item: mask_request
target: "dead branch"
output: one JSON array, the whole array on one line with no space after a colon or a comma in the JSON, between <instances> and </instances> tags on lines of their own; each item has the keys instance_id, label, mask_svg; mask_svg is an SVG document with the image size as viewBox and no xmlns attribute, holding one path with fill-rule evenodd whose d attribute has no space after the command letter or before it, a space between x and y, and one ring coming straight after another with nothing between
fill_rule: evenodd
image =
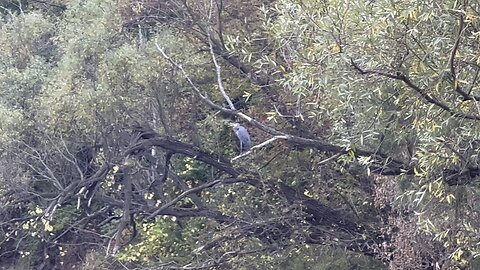
<instances>
[{"instance_id":1,"label":"dead branch","mask_svg":"<svg viewBox=\"0 0 480 270\"><path fill-rule=\"evenodd\" d=\"M201 191L205 189L211 188L219 184L223 184L244 183L249 183L249 184L253 183L257 184L258 182L259 181L252 179L232 178L228 178L226 179L221 179L215 180L211 182L203 184L194 188L188 190L184 192L171 201L163 205L149 216L150 218L154 217L158 215L163 211L172 206L189 195L193 193L196 193Z\"/></svg>"},{"instance_id":2,"label":"dead branch","mask_svg":"<svg viewBox=\"0 0 480 270\"><path fill-rule=\"evenodd\" d=\"M215 52L214 54L211 35L211 31L207 29L207 38L209 46L210 54L215 67L218 86L219 89L221 93L227 102L231 110L236 110L231 100L226 93L226 92L223 85L223 81L221 75L221 68L216 59ZM211 20L212 14L213 5L213 1L211 0L210 3L208 19Z\"/></svg>"},{"instance_id":3,"label":"dead branch","mask_svg":"<svg viewBox=\"0 0 480 270\"><path fill-rule=\"evenodd\" d=\"M274 137L269 139L264 142L257 145L253 146L249 149L249 151L243 153L231 159L231 162L246 156L250 154L253 150L261 148L277 140L282 139L286 140L288 138L285 136L274 136Z\"/></svg>"}]
</instances>

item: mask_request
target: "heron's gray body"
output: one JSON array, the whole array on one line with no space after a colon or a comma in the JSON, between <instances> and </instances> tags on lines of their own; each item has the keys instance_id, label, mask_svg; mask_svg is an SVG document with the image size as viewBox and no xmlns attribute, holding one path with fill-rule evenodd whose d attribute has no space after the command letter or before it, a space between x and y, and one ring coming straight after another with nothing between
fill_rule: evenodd
<instances>
[{"instance_id":1,"label":"heron's gray body","mask_svg":"<svg viewBox=\"0 0 480 270\"><path fill-rule=\"evenodd\" d=\"M233 124L233 129L240 142L240 152L243 152L244 150L248 150L250 149L252 145L251 141L250 136L246 128L237 123Z\"/></svg>"}]
</instances>

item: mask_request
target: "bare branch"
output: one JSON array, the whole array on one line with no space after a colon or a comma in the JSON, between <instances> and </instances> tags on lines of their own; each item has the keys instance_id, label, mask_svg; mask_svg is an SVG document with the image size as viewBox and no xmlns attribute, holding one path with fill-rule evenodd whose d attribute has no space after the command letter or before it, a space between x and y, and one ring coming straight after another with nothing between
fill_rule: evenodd
<instances>
[{"instance_id":1,"label":"bare branch","mask_svg":"<svg viewBox=\"0 0 480 270\"><path fill-rule=\"evenodd\" d=\"M238 183L243 182L243 183L252 181L252 179L226 178L228 179L220 179L207 183L201 185L186 191L181 194L171 201L163 205L155 211L149 216L151 218L156 216L168 208L172 206L189 195L193 193L199 192L205 189L214 187L215 186L219 184L227 184Z\"/></svg>"},{"instance_id":2,"label":"bare branch","mask_svg":"<svg viewBox=\"0 0 480 270\"><path fill-rule=\"evenodd\" d=\"M60 234L56 236L56 238L52 240L52 242L56 242L57 241L63 236L76 227L81 224L85 222L87 222L95 217L96 217L106 212L111 208L108 206L106 206L85 217L79 220L71 225L61 233Z\"/></svg>"},{"instance_id":3,"label":"bare branch","mask_svg":"<svg viewBox=\"0 0 480 270\"><path fill-rule=\"evenodd\" d=\"M239 174L231 165L229 161L224 158L214 154L204 151L197 147L193 145L184 143L173 139L168 137L164 137L157 135L158 136L148 139L142 140L131 146L125 151L125 155L131 154L143 149L148 149L152 146L157 146L175 153L179 153L185 155L203 162L210 165L235 177L239 175Z\"/></svg>"},{"instance_id":4,"label":"bare branch","mask_svg":"<svg viewBox=\"0 0 480 270\"><path fill-rule=\"evenodd\" d=\"M129 161L129 156L127 156L127 160L125 162L123 178L125 183L123 188L124 198L124 204L122 217L116 231L115 236L115 244L113 248L112 254L116 254L120 248L123 244L122 243L123 232L127 226L130 220L130 213L132 201L132 179Z\"/></svg>"},{"instance_id":5,"label":"bare branch","mask_svg":"<svg viewBox=\"0 0 480 270\"><path fill-rule=\"evenodd\" d=\"M271 143L277 140L282 139L286 140L287 138L287 136L276 136L274 137L269 139L264 142L254 146L249 149L250 150L241 154L231 159L232 162L245 156L249 155L253 150L258 149Z\"/></svg>"},{"instance_id":6,"label":"bare branch","mask_svg":"<svg viewBox=\"0 0 480 270\"><path fill-rule=\"evenodd\" d=\"M223 84L221 74L221 68L216 59L215 53L214 53L212 41L211 36L211 32L208 28L207 31L207 36L210 52L210 54L216 70L216 74L218 86L221 93L227 102L231 110L236 110L231 100L226 93ZM210 1L209 14L209 20L211 20L212 14L213 4L213 0Z\"/></svg>"},{"instance_id":7,"label":"bare branch","mask_svg":"<svg viewBox=\"0 0 480 270\"><path fill-rule=\"evenodd\" d=\"M213 62L215 66L216 72L217 81L219 89L223 96L227 102L231 110L236 110L231 100L226 93L224 88L221 76L221 68L218 63L216 59L216 57L214 53L212 44L210 36L210 32L208 32L208 38L209 42L210 52L212 59Z\"/></svg>"},{"instance_id":8,"label":"bare branch","mask_svg":"<svg viewBox=\"0 0 480 270\"><path fill-rule=\"evenodd\" d=\"M183 192L188 190L188 187L183 179L180 178L174 171L169 169L169 176ZM197 207L198 208L203 208L205 207L200 197L195 194L189 194L189 197Z\"/></svg>"},{"instance_id":9,"label":"bare branch","mask_svg":"<svg viewBox=\"0 0 480 270\"><path fill-rule=\"evenodd\" d=\"M233 110L229 110L212 102L207 96L200 91L193 82L188 74L181 65L172 60L158 44L159 43L155 43L155 44L157 48L164 58L168 61L174 66L181 71L184 77L199 97L210 106L215 109L218 109L224 112L227 111L235 111Z\"/></svg>"},{"instance_id":10,"label":"bare branch","mask_svg":"<svg viewBox=\"0 0 480 270\"><path fill-rule=\"evenodd\" d=\"M321 161L316 165L319 165L320 166L325 164L332 160L333 160L341 156L341 153L338 153L328 158Z\"/></svg>"}]
</instances>

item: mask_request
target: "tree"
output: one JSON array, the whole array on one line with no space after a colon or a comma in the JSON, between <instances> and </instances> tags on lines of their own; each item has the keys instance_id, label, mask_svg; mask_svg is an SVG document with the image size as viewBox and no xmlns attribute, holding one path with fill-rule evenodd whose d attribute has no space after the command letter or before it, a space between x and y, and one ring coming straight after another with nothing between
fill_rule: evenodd
<instances>
[{"instance_id":1,"label":"tree","mask_svg":"<svg viewBox=\"0 0 480 270\"><path fill-rule=\"evenodd\" d=\"M478 108L478 19L480 7L475 1L374 2L358 3L331 1L209 1L105 1L89 0L55 4L63 7L28 5L25 10L5 12L1 32L3 74L0 79L3 89L1 113L2 178L0 184L3 217L0 226L5 233L0 248L2 260L48 269L82 264L85 269L119 263L128 268L153 266L162 269L264 269L268 268L325 269L351 268L367 263L369 268L408 269L462 269L474 265L478 252L478 139L480 115ZM234 135L227 123L242 121L254 139L252 150L237 156ZM344 257L334 262L330 258L340 253Z\"/></svg>"}]
</instances>

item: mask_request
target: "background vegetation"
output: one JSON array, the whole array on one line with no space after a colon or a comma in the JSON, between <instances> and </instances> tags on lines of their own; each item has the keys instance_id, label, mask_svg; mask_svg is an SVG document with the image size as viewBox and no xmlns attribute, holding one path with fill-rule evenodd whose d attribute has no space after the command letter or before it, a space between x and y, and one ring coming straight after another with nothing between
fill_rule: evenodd
<instances>
[{"instance_id":1,"label":"background vegetation","mask_svg":"<svg viewBox=\"0 0 480 270\"><path fill-rule=\"evenodd\" d=\"M479 175L480 119L480 2L471 0L416 1L262 0L142 0L0 0L0 268L5 269L397 269L479 269L480 241ZM255 145L252 150L239 156L238 142L228 124L238 122L247 127Z\"/></svg>"}]
</instances>

